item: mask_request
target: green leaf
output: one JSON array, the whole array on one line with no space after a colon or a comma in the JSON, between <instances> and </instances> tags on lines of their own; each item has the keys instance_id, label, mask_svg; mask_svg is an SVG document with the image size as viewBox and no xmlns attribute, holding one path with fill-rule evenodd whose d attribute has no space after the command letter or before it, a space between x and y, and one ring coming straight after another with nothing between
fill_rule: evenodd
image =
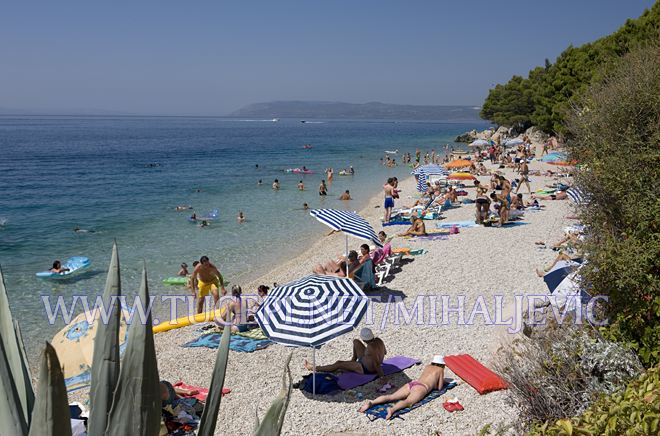
<instances>
[{"instance_id":1,"label":"green leaf","mask_svg":"<svg viewBox=\"0 0 660 436\"><path fill-rule=\"evenodd\" d=\"M56 351L47 341L42 356L38 386L38 391L32 415L29 436L71 436L71 420L66 389L64 381L64 377Z\"/></svg>"},{"instance_id":2,"label":"green leaf","mask_svg":"<svg viewBox=\"0 0 660 436\"><path fill-rule=\"evenodd\" d=\"M88 427L88 436L103 436L107 427L108 417L119 375L120 365L119 342L119 335L121 312L118 302L115 298L110 317L107 324L103 323L101 317L97 320L97 332L95 336L93 358L91 371L90 408ZM120 267L116 242L112 248L112 253L103 298L104 305L108 308L112 301L112 296L121 296Z\"/></svg>"},{"instance_id":3,"label":"green leaf","mask_svg":"<svg viewBox=\"0 0 660 436\"><path fill-rule=\"evenodd\" d=\"M221 403L223 389L229 352L229 348L231 333L229 328L225 328L221 340L217 353L209 392L204 410L202 415L198 432L198 436L213 436L215 430L219 408Z\"/></svg>"},{"instance_id":4,"label":"green leaf","mask_svg":"<svg viewBox=\"0 0 660 436\"><path fill-rule=\"evenodd\" d=\"M144 324L135 312L128 333L127 344L121 367L116 389L114 393L112 407L109 414L105 436L121 436L125 435L146 436L156 436L160 433L161 411L161 406L160 388L155 348L153 336L151 311L149 310ZM139 298L145 312L149 308L149 294L148 290L146 265L143 269Z\"/></svg>"}]
</instances>

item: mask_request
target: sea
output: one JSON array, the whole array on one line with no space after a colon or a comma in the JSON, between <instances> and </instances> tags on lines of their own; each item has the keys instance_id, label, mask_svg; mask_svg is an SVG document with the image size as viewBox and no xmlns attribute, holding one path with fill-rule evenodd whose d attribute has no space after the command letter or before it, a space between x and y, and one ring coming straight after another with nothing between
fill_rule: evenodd
<instances>
[{"instance_id":1,"label":"sea","mask_svg":"<svg viewBox=\"0 0 660 436\"><path fill-rule=\"evenodd\" d=\"M151 295L184 294L184 289L163 284L162 279L176 275L182 262L189 264L206 254L233 285L256 279L274 265L297 255L328 229L302 209L305 202L312 208L335 208L359 211L390 176L406 177L411 169L403 164L391 169L380 164L386 150L399 152L391 155L400 163L403 152L414 152L416 148L443 152L446 146L463 148L452 141L459 133L488 126L480 122L465 123L326 120L244 120L210 117L0 116L0 261L14 318L18 320L30 356L64 324L48 322L43 296L71 302L74 295L96 296L102 293L113 240L118 244L124 294L137 294L141 269L146 262ZM91 261L91 268L65 281L50 281L36 278L35 273L48 269L56 258L63 261L72 256L87 256ZM327 197L318 196L318 186L327 167L333 167L335 176ZM203 229L187 220L193 212L202 217L217 208L219 217ZM314 173L302 175L284 171L305 166ZM343 203L337 197L347 189L355 200ZM353 165L354 176L338 176L339 170ZM275 192L270 185L278 178L282 188ZM247 219L240 225L237 220L239 210ZM192 210L176 211L176 206L192 206ZM297 183L302 180L306 190L298 191Z\"/></svg>"}]
</instances>

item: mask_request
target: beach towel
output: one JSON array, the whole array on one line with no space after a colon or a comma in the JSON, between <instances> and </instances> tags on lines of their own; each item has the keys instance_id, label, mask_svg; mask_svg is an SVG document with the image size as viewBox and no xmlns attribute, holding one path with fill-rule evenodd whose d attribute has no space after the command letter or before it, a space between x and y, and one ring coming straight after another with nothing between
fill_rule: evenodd
<instances>
[{"instance_id":1,"label":"beach towel","mask_svg":"<svg viewBox=\"0 0 660 436\"><path fill-rule=\"evenodd\" d=\"M369 383L377 378L377 374L360 374L352 372L345 372L338 376L338 384L341 389L346 390L350 389ZM385 376L399 372L414 365L421 363L420 360L404 356L397 356L384 360L382 367Z\"/></svg>"},{"instance_id":2,"label":"beach towel","mask_svg":"<svg viewBox=\"0 0 660 436\"><path fill-rule=\"evenodd\" d=\"M230 349L239 352L253 352L257 350L265 348L273 342L269 340L259 340L232 334L230 342ZM182 347L190 348L195 347L204 347L214 349L218 348L222 335L221 333L212 333L208 334L202 335L197 338L182 345Z\"/></svg>"},{"instance_id":3,"label":"beach towel","mask_svg":"<svg viewBox=\"0 0 660 436\"><path fill-rule=\"evenodd\" d=\"M329 373L315 373L315 380L312 373L304 377L304 383L301 384L301 389L309 393L314 393L318 395L324 395L331 394L340 390L337 380L337 376Z\"/></svg>"},{"instance_id":4,"label":"beach towel","mask_svg":"<svg viewBox=\"0 0 660 436\"><path fill-rule=\"evenodd\" d=\"M198 393L193 395L188 395L176 394L185 398L194 398L202 402L206 401L208 395L209 389L207 388L190 385L180 381L172 385L176 388L179 388L194 391L198 391ZM229 394L232 390L228 388L222 388L222 396Z\"/></svg>"},{"instance_id":5,"label":"beach towel","mask_svg":"<svg viewBox=\"0 0 660 436\"><path fill-rule=\"evenodd\" d=\"M473 387L482 395L494 391L505 389L508 387L505 381L492 371L484 366L467 353L463 355L445 356L444 358L446 366L458 376Z\"/></svg>"},{"instance_id":6,"label":"beach towel","mask_svg":"<svg viewBox=\"0 0 660 436\"><path fill-rule=\"evenodd\" d=\"M434 389L424 398L410 407L398 411L393 414L393 417L398 417L415 409L424 405L445 394L447 391L456 387L457 383L452 381L443 386L441 390ZM367 415L371 421L381 418L381 419L385 419L388 409L393 406L394 403L386 403L373 406L365 411L365 415Z\"/></svg>"},{"instance_id":7,"label":"beach towel","mask_svg":"<svg viewBox=\"0 0 660 436\"><path fill-rule=\"evenodd\" d=\"M409 220L397 220L395 221L390 221L386 223L382 223L383 228L384 227L388 226L401 225L406 225L410 226L411 225L411 221Z\"/></svg>"},{"instance_id":8,"label":"beach towel","mask_svg":"<svg viewBox=\"0 0 660 436\"><path fill-rule=\"evenodd\" d=\"M268 338L264 333L262 329L260 328L255 328L257 329L252 329L245 332L239 332L233 333L236 335L245 337L257 340L267 340Z\"/></svg>"},{"instance_id":9,"label":"beach towel","mask_svg":"<svg viewBox=\"0 0 660 436\"><path fill-rule=\"evenodd\" d=\"M479 226L472 220L468 221L448 222L444 222L436 223L436 227L439 228L443 228L448 229L454 226L456 226L459 228L470 228Z\"/></svg>"},{"instance_id":10,"label":"beach towel","mask_svg":"<svg viewBox=\"0 0 660 436\"><path fill-rule=\"evenodd\" d=\"M445 234L426 234L428 235L418 236L411 236L411 239L424 240L432 241L441 240L448 240L449 236Z\"/></svg>"}]
</instances>

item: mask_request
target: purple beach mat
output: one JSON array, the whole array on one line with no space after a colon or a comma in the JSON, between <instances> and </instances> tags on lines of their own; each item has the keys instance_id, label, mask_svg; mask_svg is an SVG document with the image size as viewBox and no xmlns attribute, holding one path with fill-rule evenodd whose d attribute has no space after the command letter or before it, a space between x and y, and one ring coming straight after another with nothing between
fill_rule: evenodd
<instances>
[{"instance_id":1,"label":"purple beach mat","mask_svg":"<svg viewBox=\"0 0 660 436\"><path fill-rule=\"evenodd\" d=\"M350 372L345 372L338 376L338 386L343 390L348 390L368 383L376 379L378 375L372 374L361 374ZM399 372L412 366L421 363L421 361L417 359L404 356L397 356L383 360L382 368L385 376Z\"/></svg>"}]
</instances>

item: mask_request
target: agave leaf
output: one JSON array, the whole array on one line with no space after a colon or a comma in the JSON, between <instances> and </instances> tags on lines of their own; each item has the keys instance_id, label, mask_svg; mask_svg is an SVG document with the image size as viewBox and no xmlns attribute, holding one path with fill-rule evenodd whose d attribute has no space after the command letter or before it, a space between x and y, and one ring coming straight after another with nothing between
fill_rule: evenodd
<instances>
[{"instance_id":1,"label":"agave leaf","mask_svg":"<svg viewBox=\"0 0 660 436\"><path fill-rule=\"evenodd\" d=\"M27 423L23 414L23 410L20 404L20 400L9 365L3 339L0 336L0 420L3 430L7 430L7 434L16 435L27 435L28 428Z\"/></svg>"},{"instance_id":2,"label":"agave leaf","mask_svg":"<svg viewBox=\"0 0 660 436\"><path fill-rule=\"evenodd\" d=\"M119 345L119 333L121 312L117 298L112 302L112 296L121 296L120 269L117 247L115 242L112 249L112 254L102 301L107 305L113 303L112 312L107 324L103 323L101 317L97 320L98 325L94 343L94 348L91 372L90 405L90 411L88 423L88 435L93 436L103 436L108 423L108 414L111 408L113 395L119 375L120 364Z\"/></svg>"},{"instance_id":3,"label":"agave leaf","mask_svg":"<svg viewBox=\"0 0 660 436\"><path fill-rule=\"evenodd\" d=\"M127 344L111 409L109 415L106 436L121 436L126 435L145 436L158 435L160 431L161 413L161 404L160 389L156 355L153 337L151 312L149 310L144 325L135 312L129 329ZM147 308L149 304L149 297L146 268L142 271L142 279L139 297L143 307Z\"/></svg>"},{"instance_id":4,"label":"agave leaf","mask_svg":"<svg viewBox=\"0 0 660 436\"><path fill-rule=\"evenodd\" d=\"M32 415L29 436L71 436L71 421L66 388L64 381L64 376L55 350L47 341L42 358L38 384L38 393Z\"/></svg>"},{"instance_id":5,"label":"agave leaf","mask_svg":"<svg viewBox=\"0 0 660 436\"><path fill-rule=\"evenodd\" d=\"M20 405L22 415L27 427L31 414L35 399L27 362L23 346L22 339L17 335L10 309L9 303L1 268L0 270L0 338L3 340L5 357L7 361L8 370L11 375L19 401L12 404L16 405Z\"/></svg>"},{"instance_id":6,"label":"agave leaf","mask_svg":"<svg viewBox=\"0 0 660 436\"><path fill-rule=\"evenodd\" d=\"M202 414L201 420L198 432L198 436L212 436L215 430L219 408L221 401L229 352L229 348L231 333L227 326L224 330L217 354L206 404Z\"/></svg>"},{"instance_id":7,"label":"agave leaf","mask_svg":"<svg viewBox=\"0 0 660 436\"><path fill-rule=\"evenodd\" d=\"M289 365L292 357L292 353L290 353L286 361L286 365L283 373L281 390L279 394L272 403L266 414L262 420L260 425L255 429L254 436L265 436L280 435L283 425L284 419L288 406L292 389L291 376Z\"/></svg>"}]
</instances>

